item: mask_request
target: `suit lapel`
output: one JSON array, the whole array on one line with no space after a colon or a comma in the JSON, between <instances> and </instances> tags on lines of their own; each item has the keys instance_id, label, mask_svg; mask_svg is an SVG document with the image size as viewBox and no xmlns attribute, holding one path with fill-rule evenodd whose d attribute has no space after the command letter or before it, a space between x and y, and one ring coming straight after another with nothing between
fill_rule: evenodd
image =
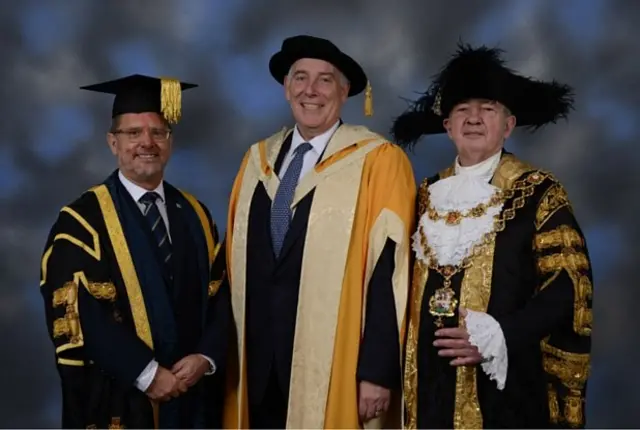
<instances>
[{"instance_id":1,"label":"suit lapel","mask_svg":"<svg viewBox=\"0 0 640 430\"><path fill-rule=\"evenodd\" d=\"M184 260L186 235L190 233L185 228L182 211L183 209L176 196L177 191L165 183L165 189L167 213L169 221L169 228L171 236L172 246L172 265L173 281L169 283L172 287L173 298L177 297L178 294L177 287L182 284L182 265Z\"/></svg>"}]
</instances>

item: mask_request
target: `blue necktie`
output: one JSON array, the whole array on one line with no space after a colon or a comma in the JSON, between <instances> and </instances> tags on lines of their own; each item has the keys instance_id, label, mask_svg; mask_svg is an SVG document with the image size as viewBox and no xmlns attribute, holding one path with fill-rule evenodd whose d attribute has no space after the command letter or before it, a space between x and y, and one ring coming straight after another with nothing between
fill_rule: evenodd
<instances>
[{"instance_id":1,"label":"blue necktie","mask_svg":"<svg viewBox=\"0 0 640 430\"><path fill-rule=\"evenodd\" d=\"M274 199L272 204L271 213L271 231L273 247L276 257L279 256L282 246L292 218L291 204L298 181L302 167L304 155L312 148L311 143L305 142L296 148L294 153L294 157L282 178Z\"/></svg>"},{"instance_id":2,"label":"blue necktie","mask_svg":"<svg viewBox=\"0 0 640 430\"><path fill-rule=\"evenodd\" d=\"M140 202L144 205L143 213L148 222L159 249L160 257L164 264L168 265L170 263L172 255L172 247L168 235L167 228L158 208L156 201L161 197L155 192L147 192L140 198Z\"/></svg>"}]
</instances>

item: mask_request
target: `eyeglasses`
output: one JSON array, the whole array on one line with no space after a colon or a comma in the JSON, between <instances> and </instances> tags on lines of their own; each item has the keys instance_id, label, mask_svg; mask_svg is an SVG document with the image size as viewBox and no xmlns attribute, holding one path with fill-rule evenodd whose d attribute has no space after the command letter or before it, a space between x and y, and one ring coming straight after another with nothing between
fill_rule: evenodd
<instances>
[{"instance_id":1,"label":"eyeglasses","mask_svg":"<svg viewBox=\"0 0 640 430\"><path fill-rule=\"evenodd\" d=\"M133 129L122 130L120 129L112 131L112 134L121 134L125 136L129 141L133 143L138 142L142 140L146 129L138 128L131 128ZM171 130L167 129L161 129L153 128L149 130L149 134L152 140L156 142L166 142L171 134Z\"/></svg>"}]
</instances>

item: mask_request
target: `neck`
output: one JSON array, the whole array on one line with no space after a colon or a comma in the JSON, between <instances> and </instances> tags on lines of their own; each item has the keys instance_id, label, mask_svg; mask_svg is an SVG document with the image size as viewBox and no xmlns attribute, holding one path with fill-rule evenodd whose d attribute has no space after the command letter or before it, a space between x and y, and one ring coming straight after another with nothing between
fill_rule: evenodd
<instances>
[{"instance_id":1,"label":"neck","mask_svg":"<svg viewBox=\"0 0 640 430\"><path fill-rule=\"evenodd\" d=\"M337 121L332 122L328 125L324 125L317 127L308 127L297 124L298 131L303 139L306 141L309 141L317 136L321 135L329 130L334 126Z\"/></svg>"},{"instance_id":2,"label":"neck","mask_svg":"<svg viewBox=\"0 0 640 430\"><path fill-rule=\"evenodd\" d=\"M488 153L458 153L458 162L461 167L467 167L475 165L480 163L488 159L496 154L502 150L502 148L497 149L499 150Z\"/></svg>"},{"instance_id":3,"label":"neck","mask_svg":"<svg viewBox=\"0 0 640 430\"><path fill-rule=\"evenodd\" d=\"M151 191L155 190L159 186L162 181L162 175L155 176L151 178L146 178L142 180L135 179L128 175L128 174L121 170L123 176L136 185L146 190Z\"/></svg>"}]
</instances>

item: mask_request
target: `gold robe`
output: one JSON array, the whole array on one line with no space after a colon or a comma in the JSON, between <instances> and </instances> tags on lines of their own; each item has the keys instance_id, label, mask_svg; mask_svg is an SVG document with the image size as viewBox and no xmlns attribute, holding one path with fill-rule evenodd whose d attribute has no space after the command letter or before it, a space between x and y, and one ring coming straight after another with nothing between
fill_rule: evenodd
<instances>
[{"instance_id":1,"label":"gold robe","mask_svg":"<svg viewBox=\"0 0 640 430\"><path fill-rule=\"evenodd\" d=\"M395 241L395 268L392 279L397 321L401 345L404 338L403 329L409 282L409 235L413 229L416 187L411 165L406 155L400 148L364 127L342 124L332 137L320 162L299 181L293 200L293 207L310 192L314 191L303 252L288 405L287 428L359 428L356 371L359 345L363 330L366 289L374 267L387 239ZM225 428L249 428L248 413L245 348L246 271L252 270L246 264L247 228L251 201L257 186L262 182L271 200L275 195L280 179L273 173L275 161L285 138L291 131L286 128L266 139L253 145L244 157L231 194L227 235L227 266L231 284L233 310L237 333L237 351L230 351L230 360L237 358L237 368L229 371L230 383L225 402Z\"/></svg>"}]
</instances>

